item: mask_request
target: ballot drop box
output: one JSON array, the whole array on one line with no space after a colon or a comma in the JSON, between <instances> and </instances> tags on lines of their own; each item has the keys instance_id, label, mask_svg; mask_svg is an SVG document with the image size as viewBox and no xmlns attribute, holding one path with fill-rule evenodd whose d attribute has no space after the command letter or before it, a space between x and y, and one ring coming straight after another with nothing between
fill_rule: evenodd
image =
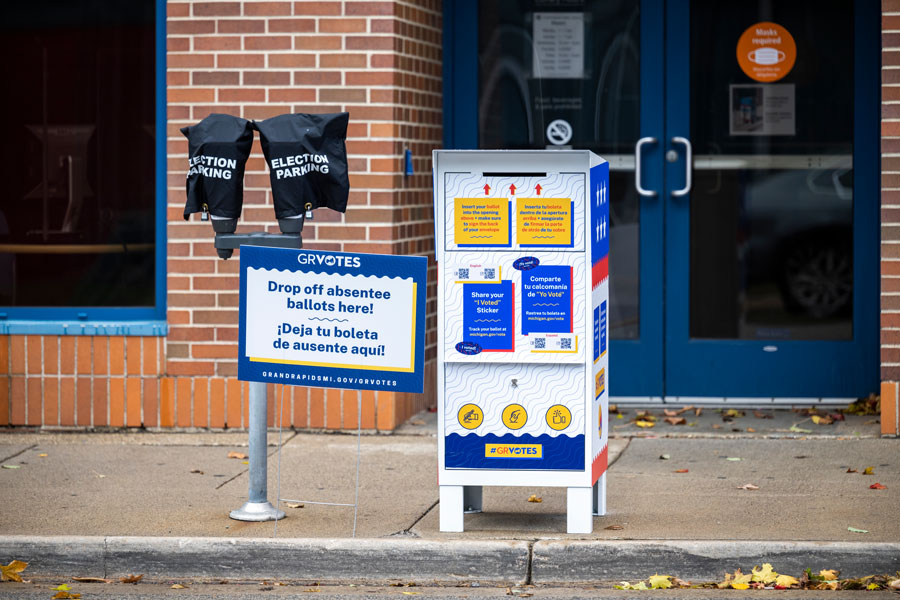
<instances>
[{"instance_id":1,"label":"ballot drop box","mask_svg":"<svg viewBox=\"0 0 900 600\"><path fill-rule=\"evenodd\" d=\"M608 420L608 331L609 170L607 161L585 150L514 151L494 150L434 151L436 250L438 274L438 410L440 530L463 531L464 513L482 510L482 485L567 487L567 529L571 534L592 532L592 514L605 514Z\"/></svg>"}]
</instances>

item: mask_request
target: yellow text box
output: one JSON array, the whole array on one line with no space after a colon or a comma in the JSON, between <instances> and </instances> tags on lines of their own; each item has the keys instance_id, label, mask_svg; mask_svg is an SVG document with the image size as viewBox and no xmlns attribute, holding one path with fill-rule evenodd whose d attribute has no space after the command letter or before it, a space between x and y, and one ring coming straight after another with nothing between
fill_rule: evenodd
<instances>
[{"instance_id":1,"label":"yellow text box","mask_svg":"<svg viewBox=\"0 0 900 600\"><path fill-rule=\"evenodd\" d=\"M471 245L510 246L509 200L504 198L497 199L491 198L454 198L454 226L455 244L460 245Z\"/></svg>"},{"instance_id":2,"label":"yellow text box","mask_svg":"<svg viewBox=\"0 0 900 600\"><path fill-rule=\"evenodd\" d=\"M551 246L569 246L573 244L572 229L573 220L572 209L572 201L568 198L519 198L517 202L516 212L517 234L517 241L520 245Z\"/></svg>"},{"instance_id":3,"label":"yellow text box","mask_svg":"<svg viewBox=\"0 0 900 600\"><path fill-rule=\"evenodd\" d=\"M542 444L485 444L485 458L519 458L538 459L542 458Z\"/></svg>"}]
</instances>

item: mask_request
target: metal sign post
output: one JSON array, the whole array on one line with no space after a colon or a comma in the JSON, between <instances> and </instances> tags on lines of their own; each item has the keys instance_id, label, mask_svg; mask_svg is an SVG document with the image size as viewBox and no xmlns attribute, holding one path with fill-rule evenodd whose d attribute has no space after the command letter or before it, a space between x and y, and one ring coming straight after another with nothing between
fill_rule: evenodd
<instances>
[{"instance_id":1,"label":"metal sign post","mask_svg":"<svg viewBox=\"0 0 900 600\"><path fill-rule=\"evenodd\" d=\"M249 381L249 422L248 426L249 480L248 501L239 508L230 512L229 516L236 520L258 522L276 520L284 518L286 513L277 509L267 499L267 388L265 382ZM216 234L215 246L220 257L224 259L231 257L233 250L245 245L301 249L302 245L302 234L272 234L261 232L244 234Z\"/></svg>"},{"instance_id":2,"label":"metal sign post","mask_svg":"<svg viewBox=\"0 0 900 600\"><path fill-rule=\"evenodd\" d=\"M556 150L552 151L434 151L436 243L439 275L438 302L438 377L440 530L463 531L464 513L482 510L482 485L567 487L568 533L592 532L592 514L605 514L605 473L607 465L608 360L607 327L608 292L609 164L589 151Z\"/></svg>"}]
</instances>

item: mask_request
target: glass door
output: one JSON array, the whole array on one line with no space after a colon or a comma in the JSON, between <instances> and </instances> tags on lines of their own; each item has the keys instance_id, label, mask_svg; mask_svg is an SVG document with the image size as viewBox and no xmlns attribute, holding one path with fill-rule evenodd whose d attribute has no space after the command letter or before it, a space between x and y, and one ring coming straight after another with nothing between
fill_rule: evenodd
<instances>
[{"instance_id":1,"label":"glass door","mask_svg":"<svg viewBox=\"0 0 900 600\"><path fill-rule=\"evenodd\" d=\"M847 0L725 3L703 0L451 0L445 1L445 143L448 148L520 149L589 148L610 162L610 395L645 402L705 397L730 398L853 397L867 394L877 386L878 240L878 3Z\"/></svg>"},{"instance_id":2,"label":"glass door","mask_svg":"<svg viewBox=\"0 0 900 600\"><path fill-rule=\"evenodd\" d=\"M857 397L871 392L877 384L877 286L874 281L877 258L877 119L878 56L869 41L878 39L878 3L851 0L723 3L712 0L680 1L667 4L666 141L666 210L665 393L669 396L769 397Z\"/></svg>"}]
</instances>

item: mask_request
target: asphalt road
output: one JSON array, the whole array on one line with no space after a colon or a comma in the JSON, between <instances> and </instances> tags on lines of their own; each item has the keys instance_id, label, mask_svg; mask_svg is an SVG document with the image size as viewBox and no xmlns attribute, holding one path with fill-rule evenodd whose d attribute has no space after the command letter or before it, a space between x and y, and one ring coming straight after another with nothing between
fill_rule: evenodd
<instances>
[{"instance_id":1,"label":"asphalt road","mask_svg":"<svg viewBox=\"0 0 900 600\"><path fill-rule=\"evenodd\" d=\"M432 598L443 600L476 600L494 598L596 599L605 600L646 598L648 594L675 600L733 600L743 594L751 594L754 599L807 600L826 598L833 600L884 600L897 597L896 593L881 591L806 591L802 590L741 592L733 590L668 590L656 592L638 591L625 592L613 589L611 584L594 587L444 587L347 586L281 585L272 582L236 584L201 584L182 582L185 588L172 589L173 582L129 584L68 583L71 593L81 593L81 600L275 600L298 599L309 600L385 600L391 598L398 600L414 600ZM56 592L52 589L62 582L41 581L33 583L0 583L0 600L49 600Z\"/></svg>"}]
</instances>

